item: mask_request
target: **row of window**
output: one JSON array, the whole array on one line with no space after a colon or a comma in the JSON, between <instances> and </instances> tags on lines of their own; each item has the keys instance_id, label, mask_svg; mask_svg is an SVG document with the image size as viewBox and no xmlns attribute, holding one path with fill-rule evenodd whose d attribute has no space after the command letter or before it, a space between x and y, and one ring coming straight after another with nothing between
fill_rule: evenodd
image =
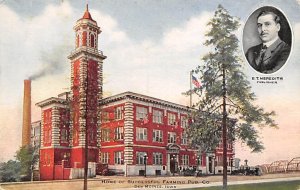
<instances>
[{"instance_id":1,"label":"row of window","mask_svg":"<svg viewBox=\"0 0 300 190\"><path fill-rule=\"evenodd\" d=\"M148 139L148 130L147 128L143 128L137 127L136 130L136 140L139 141L147 141ZM153 135L152 141L155 142L163 142L163 131L161 130L153 130ZM110 128L105 128L101 130L101 141L103 142L107 142L111 140L110 137ZM117 127L115 128L114 129L114 140L123 140L124 136L123 129L123 127ZM174 132L168 132L168 143L176 143L176 133ZM187 144L187 136L184 132L181 137L181 144Z\"/></svg>"},{"instance_id":2,"label":"row of window","mask_svg":"<svg viewBox=\"0 0 300 190\"><path fill-rule=\"evenodd\" d=\"M119 106L121 107L116 107L113 112L109 112L107 111L103 112L102 117L103 122L108 122L111 120L119 120L123 119L123 111L122 113L123 107ZM144 121L148 122L148 109L144 107L141 107L137 106L136 109L136 120ZM154 109L153 112L152 119L153 123L162 124L163 122L163 111L157 110ZM168 125L174 126L178 125L176 121L176 114L174 113L168 113L167 115L168 121ZM181 123L180 123L183 128L186 128L188 125L188 121L186 116L181 116L180 119Z\"/></svg>"},{"instance_id":3,"label":"row of window","mask_svg":"<svg viewBox=\"0 0 300 190\"><path fill-rule=\"evenodd\" d=\"M144 107L141 107L137 106L136 109L136 119L139 120L143 120L148 119L148 109ZM153 112L152 119L153 123L162 124L163 122L163 111L157 110L154 109ZM176 118L176 114L174 113L168 113L167 115L167 119L168 125L175 126L177 125ZM181 126L185 128L186 127L188 126L188 121L186 116L181 116Z\"/></svg>"},{"instance_id":4,"label":"row of window","mask_svg":"<svg viewBox=\"0 0 300 190\"><path fill-rule=\"evenodd\" d=\"M159 152L153 152L152 157L152 163L155 165L162 165L163 163L163 154ZM148 159L147 154L146 152L136 152L136 164L145 164L146 160ZM123 164L122 155L122 151L118 151L114 152L114 164ZM110 156L108 152L102 152L101 157L101 158L103 164L108 164ZM182 155L181 158L181 164L184 165L189 165L189 155Z\"/></svg>"},{"instance_id":5,"label":"row of window","mask_svg":"<svg viewBox=\"0 0 300 190\"><path fill-rule=\"evenodd\" d=\"M88 36L86 31L85 31L81 33L79 33L77 34L76 39L76 47L82 46L86 46L93 47L97 48L97 40L96 35L95 35L91 33L90 32ZM89 39L86 38L89 36Z\"/></svg>"},{"instance_id":6,"label":"row of window","mask_svg":"<svg viewBox=\"0 0 300 190\"><path fill-rule=\"evenodd\" d=\"M136 130L136 140L140 141L144 141L148 140L148 129L146 128L141 128L137 127ZM163 131L161 130L153 130L153 137L152 141L155 142L163 142ZM174 132L168 132L168 143L176 143L176 133ZM184 133L182 133L181 138L181 144L187 144L187 135Z\"/></svg>"},{"instance_id":7,"label":"row of window","mask_svg":"<svg viewBox=\"0 0 300 190\"><path fill-rule=\"evenodd\" d=\"M64 128L62 128L61 131L60 135L60 139L62 143L67 143L69 140L69 134L68 129ZM47 129L49 130L44 130L44 143L51 143L51 138L52 134L51 129ZM95 133L93 130L90 130L89 133L89 141L95 141L97 137L96 131ZM76 134L75 132L74 130L74 134ZM123 130L122 133L123 135Z\"/></svg>"},{"instance_id":8,"label":"row of window","mask_svg":"<svg viewBox=\"0 0 300 190\"><path fill-rule=\"evenodd\" d=\"M118 127L114 128L114 140L123 140L124 136L123 127ZM107 142L111 140L110 137L110 128L105 128L101 130L101 141L103 142Z\"/></svg>"}]
</instances>

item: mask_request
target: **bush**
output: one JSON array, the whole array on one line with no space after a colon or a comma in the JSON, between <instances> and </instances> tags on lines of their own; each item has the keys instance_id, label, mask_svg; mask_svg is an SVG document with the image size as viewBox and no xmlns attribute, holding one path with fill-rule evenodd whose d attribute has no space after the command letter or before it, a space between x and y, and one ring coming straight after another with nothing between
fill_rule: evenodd
<instances>
[{"instance_id":1,"label":"bush","mask_svg":"<svg viewBox=\"0 0 300 190\"><path fill-rule=\"evenodd\" d=\"M11 160L7 161L9 162L0 163L0 181L3 182L13 182L20 181L20 174L21 166L20 162L15 161Z\"/></svg>"}]
</instances>

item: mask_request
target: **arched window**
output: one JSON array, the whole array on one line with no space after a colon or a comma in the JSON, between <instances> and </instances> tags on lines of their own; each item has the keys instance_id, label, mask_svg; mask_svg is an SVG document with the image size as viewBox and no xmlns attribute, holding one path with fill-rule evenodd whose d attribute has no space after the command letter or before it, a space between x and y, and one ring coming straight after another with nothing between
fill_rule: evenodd
<instances>
[{"instance_id":1,"label":"arched window","mask_svg":"<svg viewBox=\"0 0 300 190\"><path fill-rule=\"evenodd\" d=\"M83 33L82 46L86 46L87 42L87 33L85 30Z\"/></svg>"},{"instance_id":2,"label":"arched window","mask_svg":"<svg viewBox=\"0 0 300 190\"><path fill-rule=\"evenodd\" d=\"M79 35L77 35L76 40L76 47L79 47L79 39L80 39Z\"/></svg>"},{"instance_id":3,"label":"arched window","mask_svg":"<svg viewBox=\"0 0 300 190\"><path fill-rule=\"evenodd\" d=\"M94 35L92 33L90 36L90 45L91 47L95 47L95 41L94 43L95 39L94 41Z\"/></svg>"}]
</instances>

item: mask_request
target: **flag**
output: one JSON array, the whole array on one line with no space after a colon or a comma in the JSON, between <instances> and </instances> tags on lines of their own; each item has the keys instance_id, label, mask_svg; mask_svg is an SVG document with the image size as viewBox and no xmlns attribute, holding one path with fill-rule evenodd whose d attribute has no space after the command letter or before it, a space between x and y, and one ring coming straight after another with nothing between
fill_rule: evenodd
<instances>
[{"instance_id":1,"label":"flag","mask_svg":"<svg viewBox=\"0 0 300 190\"><path fill-rule=\"evenodd\" d=\"M196 76L195 78L192 74L192 83L198 88L201 86L199 82L196 78Z\"/></svg>"}]
</instances>

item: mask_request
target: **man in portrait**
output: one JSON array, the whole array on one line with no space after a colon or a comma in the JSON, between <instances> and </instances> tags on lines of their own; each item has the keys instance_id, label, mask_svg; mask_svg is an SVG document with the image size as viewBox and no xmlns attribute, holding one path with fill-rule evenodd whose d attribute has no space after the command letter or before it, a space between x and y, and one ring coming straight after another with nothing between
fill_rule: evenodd
<instances>
[{"instance_id":1,"label":"man in portrait","mask_svg":"<svg viewBox=\"0 0 300 190\"><path fill-rule=\"evenodd\" d=\"M257 17L257 23L258 33L262 43L253 47L249 48L246 54L246 57L249 63L253 68L259 72L268 74L273 73L280 69L284 64L288 58L290 51L290 46L285 42L281 40L278 34L281 28L280 17L272 11L261 11Z\"/></svg>"}]
</instances>

